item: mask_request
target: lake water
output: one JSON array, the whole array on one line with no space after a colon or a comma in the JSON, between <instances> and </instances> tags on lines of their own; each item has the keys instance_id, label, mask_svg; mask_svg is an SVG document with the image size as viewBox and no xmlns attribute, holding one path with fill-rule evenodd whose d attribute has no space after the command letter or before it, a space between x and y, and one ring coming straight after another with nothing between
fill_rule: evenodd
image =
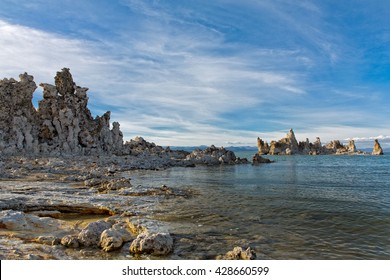
<instances>
[{"instance_id":1,"label":"lake water","mask_svg":"<svg viewBox=\"0 0 390 280\"><path fill-rule=\"evenodd\" d=\"M390 155L378 156L270 156L276 163L255 166L249 165L185 168L173 168L161 171L140 171L131 174L132 182L153 185L165 184L173 188L194 190L194 195L190 198L161 199L151 211L149 217L162 221L168 226L175 239L175 250L170 259L211 259L232 249L236 246L249 247L255 250L259 259L390 259Z\"/></svg>"}]
</instances>

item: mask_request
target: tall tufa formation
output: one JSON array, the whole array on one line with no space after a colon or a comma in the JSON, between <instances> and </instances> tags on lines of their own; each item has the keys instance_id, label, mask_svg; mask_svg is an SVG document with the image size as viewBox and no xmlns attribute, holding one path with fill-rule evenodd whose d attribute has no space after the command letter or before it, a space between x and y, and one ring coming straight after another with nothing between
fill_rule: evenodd
<instances>
[{"instance_id":1,"label":"tall tufa formation","mask_svg":"<svg viewBox=\"0 0 390 280\"><path fill-rule=\"evenodd\" d=\"M26 73L20 76L20 81L9 79L0 80L0 105L2 109L0 113L0 152L7 154L16 154L25 153L34 154L38 153L56 155L77 154L81 155L96 154L121 154L123 145L123 135L119 128L119 123L112 123L114 128L110 129L110 112L106 112L103 116L94 118L87 107L88 99L87 93L88 89L76 85L68 68L63 68L55 77L55 85L43 83L39 85L43 88L43 100L39 101L39 105L37 110L33 107L32 100L33 93L37 87L32 77Z\"/></svg>"},{"instance_id":2,"label":"tall tufa formation","mask_svg":"<svg viewBox=\"0 0 390 280\"><path fill-rule=\"evenodd\" d=\"M263 140L258 137L257 140L258 154L261 155L268 154L269 152L269 147L268 143L263 141Z\"/></svg>"},{"instance_id":3,"label":"tall tufa formation","mask_svg":"<svg viewBox=\"0 0 390 280\"><path fill-rule=\"evenodd\" d=\"M383 152L383 150L378 140L376 139L375 138L373 150L372 153L372 155L381 155L385 154Z\"/></svg>"}]
</instances>

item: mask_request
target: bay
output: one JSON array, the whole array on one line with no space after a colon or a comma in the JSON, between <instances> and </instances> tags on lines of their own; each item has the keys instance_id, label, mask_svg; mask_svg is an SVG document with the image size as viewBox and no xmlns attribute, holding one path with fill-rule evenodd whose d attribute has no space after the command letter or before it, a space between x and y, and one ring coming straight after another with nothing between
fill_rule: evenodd
<instances>
[{"instance_id":1,"label":"bay","mask_svg":"<svg viewBox=\"0 0 390 280\"><path fill-rule=\"evenodd\" d=\"M254 248L259 259L390 259L390 156L328 156L269 156L275 163L255 166L250 165L220 166L216 167L200 166L193 168L174 168L152 172L148 171L139 171L129 174L133 183L142 182L143 184L160 185L164 184L174 188L191 190L194 194L189 198L161 199L146 217L164 221L175 238L175 250L170 259L211 259L232 249L237 246ZM238 156L244 157L250 154L238 154Z\"/></svg>"}]
</instances>

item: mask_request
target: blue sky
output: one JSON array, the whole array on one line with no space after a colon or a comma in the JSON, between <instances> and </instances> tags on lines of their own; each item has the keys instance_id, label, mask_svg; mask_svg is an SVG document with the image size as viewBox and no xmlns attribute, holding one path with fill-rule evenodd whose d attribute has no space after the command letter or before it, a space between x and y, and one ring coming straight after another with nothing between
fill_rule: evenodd
<instances>
[{"instance_id":1,"label":"blue sky","mask_svg":"<svg viewBox=\"0 0 390 280\"><path fill-rule=\"evenodd\" d=\"M161 145L256 145L257 135L266 140L279 139L293 127L299 141L307 137L313 142L318 135L324 142L336 139L356 138L358 147L379 137L384 146L390 145L390 3L386 1L304 1L270 0L160 1L123 0L119 1L87 0L82 1L66 0L60 1L38 0L34 1L0 0L0 77L15 77L26 71L34 76L37 83L45 82L52 83L56 72L64 67L70 68L76 83L89 88L89 107L94 115L100 115L107 110L112 110L112 121L119 121L126 140L138 135ZM35 100L40 99L41 91L37 90Z\"/></svg>"}]
</instances>

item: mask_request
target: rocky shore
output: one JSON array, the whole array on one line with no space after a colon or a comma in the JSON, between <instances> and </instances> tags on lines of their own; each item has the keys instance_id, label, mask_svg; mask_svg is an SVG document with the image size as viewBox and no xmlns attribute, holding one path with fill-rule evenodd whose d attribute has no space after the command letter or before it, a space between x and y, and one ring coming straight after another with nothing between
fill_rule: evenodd
<instances>
[{"instance_id":1,"label":"rocky shore","mask_svg":"<svg viewBox=\"0 0 390 280\"><path fill-rule=\"evenodd\" d=\"M0 259L104 259L127 258L159 258L174 252L174 240L165 225L151 218L159 201L166 199L189 199L193 194L191 190L178 190L165 185L155 186L132 185L130 171L163 169L171 167L193 167L199 164L210 165L250 163L245 159L237 158L233 152L213 146L206 149L189 152L171 150L146 141L141 136L124 143L119 123L110 124L110 112L93 118L87 106L88 101L87 88L75 85L69 69L65 68L55 76L55 85L42 83L43 97L37 109L32 105L32 96L37 87L32 76L25 73L20 75L20 80L10 79L0 79L0 186Z\"/></svg>"}]
</instances>

